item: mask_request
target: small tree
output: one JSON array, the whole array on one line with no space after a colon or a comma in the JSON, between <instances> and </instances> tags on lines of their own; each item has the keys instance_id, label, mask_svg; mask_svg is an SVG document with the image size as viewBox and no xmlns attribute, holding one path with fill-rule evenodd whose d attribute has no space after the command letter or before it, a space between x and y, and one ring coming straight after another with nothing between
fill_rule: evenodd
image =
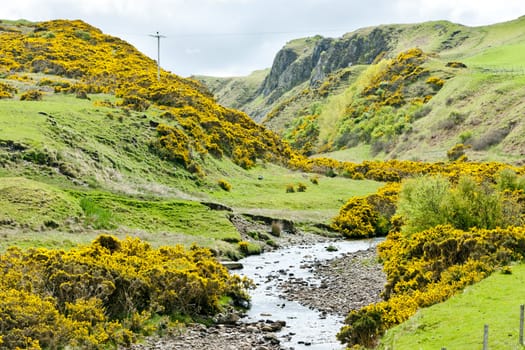
<instances>
[{"instance_id":1,"label":"small tree","mask_svg":"<svg viewBox=\"0 0 525 350\"><path fill-rule=\"evenodd\" d=\"M443 207L444 199L450 188L449 180L441 176L431 177L433 176L426 176L406 181L401 190L397 213L406 218L407 222L405 228L406 232L412 233L421 231L442 224L446 224L446 219Z\"/></svg>"},{"instance_id":2,"label":"small tree","mask_svg":"<svg viewBox=\"0 0 525 350\"><path fill-rule=\"evenodd\" d=\"M464 176L459 179L457 185L452 187L446 178L433 176L427 176L407 181L401 189L397 213L406 218L405 232L410 234L432 228L438 225L447 224L452 225L455 229L468 230L475 227L479 229L493 229L497 227L505 227L511 225L521 225L522 221L521 208L516 198L496 190L496 187L486 183L479 184L472 177Z\"/></svg>"}]
</instances>

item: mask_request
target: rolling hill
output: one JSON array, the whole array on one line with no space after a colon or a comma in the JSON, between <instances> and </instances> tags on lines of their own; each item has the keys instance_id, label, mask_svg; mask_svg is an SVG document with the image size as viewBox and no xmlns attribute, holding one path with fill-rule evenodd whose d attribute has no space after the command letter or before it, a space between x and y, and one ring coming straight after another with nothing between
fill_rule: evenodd
<instances>
[{"instance_id":1,"label":"rolling hill","mask_svg":"<svg viewBox=\"0 0 525 350\"><path fill-rule=\"evenodd\" d=\"M122 40L104 34L99 30L81 21L56 20L47 22L0 21L0 202L0 230L4 236L0 250L14 244L25 247L50 246L68 247L93 240L100 232L109 232L122 238L128 235L138 236L157 246L196 243L215 249L217 253L238 255L238 242L244 239L253 243L249 248L257 251L269 245L240 234L230 217L247 213L316 224L329 222L341 205L352 193L363 194L375 191L379 183L370 180L365 187L359 182L342 178L321 180L321 186L310 186L305 193L285 194L286 185L308 182L308 175L292 171L286 167L295 153L275 133L256 123L244 113L219 105L205 87L195 80L184 79L163 70L158 82L156 63ZM312 203L307 207L298 204L305 202Z\"/></svg>"},{"instance_id":2,"label":"rolling hill","mask_svg":"<svg viewBox=\"0 0 525 350\"><path fill-rule=\"evenodd\" d=\"M324 153L336 159L358 161L371 158L424 160L433 161L447 159L447 151L457 144L463 144L468 159L484 161L491 160L519 163L525 151L521 118L525 107L524 102L525 67L522 58L525 52L524 16L513 21L481 27L469 27L445 21L438 21L415 24L393 24L361 29L334 39L319 36L294 40L285 45L276 55L270 70L254 72L250 77L228 78L195 77L207 84L220 103L243 110L254 119L283 136L292 146L308 155ZM415 57L407 57L414 54L414 50L421 50Z\"/></svg>"}]
</instances>

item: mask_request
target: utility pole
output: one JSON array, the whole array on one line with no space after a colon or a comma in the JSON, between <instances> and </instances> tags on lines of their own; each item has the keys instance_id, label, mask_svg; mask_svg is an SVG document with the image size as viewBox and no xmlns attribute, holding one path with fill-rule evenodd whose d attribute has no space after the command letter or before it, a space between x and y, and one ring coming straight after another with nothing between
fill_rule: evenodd
<instances>
[{"instance_id":1,"label":"utility pole","mask_svg":"<svg viewBox=\"0 0 525 350\"><path fill-rule=\"evenodd\" d=\"M158 49L157 62L157 78L160 83L160 39L162 38L166 38L166 36L160 35L158 31L157 30L156 34L150 34L149 36L157 38Z\"/></svg>"}]
</instances>

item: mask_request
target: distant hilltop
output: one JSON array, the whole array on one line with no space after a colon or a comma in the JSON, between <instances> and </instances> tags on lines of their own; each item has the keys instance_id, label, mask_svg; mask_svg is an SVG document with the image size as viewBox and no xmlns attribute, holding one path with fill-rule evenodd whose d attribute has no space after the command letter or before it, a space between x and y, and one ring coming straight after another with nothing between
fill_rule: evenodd
<instances>
[{"instance_id":1,"label":"distant hilltop","mask_svg":"<svg viewBox=\"0 0 525 350\"><path fill-rule=\"evenodd\" d=\"M524 16L513 21L481 27L469 27L445 21L435 21L416 24L384 25L361 29L334 39L318 36L290 41L278 52L270 69L256 72L247 77L229 78L196 77L207 85L221 103L244 111L254 119L280 134L297 149L309 154L351 149L362 156L341 155L344 159L355 160L377 157L434 160L446 159L446 152L457 144L464 144L471 159L485 160L496 159L513 161L525 152L524 141L520 137L525 65L522 59L525 55ZM412 69L408 60L403 63L402 54L416 49L421 51L420 69Z\"/></svg>"}]
</instances>

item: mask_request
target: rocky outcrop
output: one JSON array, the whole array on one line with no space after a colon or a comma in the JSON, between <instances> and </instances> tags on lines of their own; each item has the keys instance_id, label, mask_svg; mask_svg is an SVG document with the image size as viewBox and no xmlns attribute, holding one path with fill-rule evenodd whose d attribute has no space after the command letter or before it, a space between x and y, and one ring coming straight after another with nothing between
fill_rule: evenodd
<instances>
[{"instance_id":1,"label":"rocky outcrop","mask_svg":"<svg viewBox=\"0 0 525 350\"><path fill-rule=\"evenodd\" d=\"M371 64L377 56L388 51L391 34L387 27L378 27L371 30L362 30L338 39L334 39L317 37L297 49L297 43L292 42L279 51L275 58L270 72L259 89L259 93L268 98L266 103L272 103L286 92L305 81L309 81L311 86L317 84L324 80L327 75L339 69L356 64Z\"/></svg>"}]
</instances>

